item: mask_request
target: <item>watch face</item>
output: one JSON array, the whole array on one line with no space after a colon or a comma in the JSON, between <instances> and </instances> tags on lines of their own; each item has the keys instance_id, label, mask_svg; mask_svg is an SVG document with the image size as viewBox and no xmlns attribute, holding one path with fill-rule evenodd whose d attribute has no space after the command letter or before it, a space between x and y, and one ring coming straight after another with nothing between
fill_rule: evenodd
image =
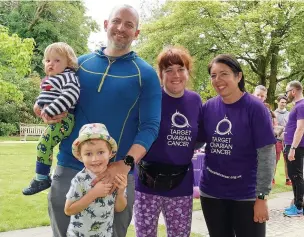
<instances>
[{"instance_id":1,"label":"watch face","mask_svg":"<svg viewBox=\"0 0 304 237\"><path fill-rule=\"evenodd\" d=\"M134 158L133 157L128 155L128 157L127 155L125 159L128 164L133 164L134 162Z\"/></svg>"}]
</instances>

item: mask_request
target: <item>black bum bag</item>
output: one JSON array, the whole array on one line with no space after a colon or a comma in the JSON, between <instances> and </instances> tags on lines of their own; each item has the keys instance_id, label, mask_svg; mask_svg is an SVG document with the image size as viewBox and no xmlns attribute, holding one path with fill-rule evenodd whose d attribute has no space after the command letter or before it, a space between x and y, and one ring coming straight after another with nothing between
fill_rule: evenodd
<instances>
[{"instance_id":1,"label":"black bum bag","mask_svg":"<svg viewBox=\"0 0 304 237\"><path fill-rule=\"evenodd\" d=\"M190 164L186 165L171 165L162 163L154 162L147 162L142 160L137 165L138 169L138 173L139 179L141 183L150 188L161 191L168 191L173 189L177 187L182 181L187 173L189 169Z\"/></svg>"}]
</instances>

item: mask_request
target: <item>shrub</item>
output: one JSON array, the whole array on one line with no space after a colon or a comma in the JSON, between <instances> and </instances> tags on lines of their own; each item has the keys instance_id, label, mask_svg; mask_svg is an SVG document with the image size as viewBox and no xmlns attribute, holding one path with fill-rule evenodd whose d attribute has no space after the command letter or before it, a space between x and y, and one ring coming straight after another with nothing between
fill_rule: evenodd
<instances>
[{"instance_id":1,"label":"shrub","mask_svg":"<svg viewBox=\"0 0 304 237\"><path fill-rule=\"evenodd\" d=\"M17 126L14 124L0 122L0 136L7 136L16 134L18 130Z\"/></svg>"}]
</instances>

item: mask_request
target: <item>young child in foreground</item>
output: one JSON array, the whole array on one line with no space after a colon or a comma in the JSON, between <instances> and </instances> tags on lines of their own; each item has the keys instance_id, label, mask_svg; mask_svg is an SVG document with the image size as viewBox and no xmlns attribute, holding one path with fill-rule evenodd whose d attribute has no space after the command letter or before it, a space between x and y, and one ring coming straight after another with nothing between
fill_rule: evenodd
<instances>
[{"instance_id":1,"label":"young child in foreground","mask_svg":"<svg viewBox=\"0 0 304 237\"><path fill-rule=\"evenodd\" d=\"M37 148L36 175L32 180L29 186L22 191L24 195L32 195L51 187L51 180L49 176L52 163L53 153L54 147L61 142L61 140L70 135L74 126L74 108L80 93L80 86L78 78L75 73L78 67L77 58L72 47L63 42L57 42L50 45L45 49L43 61L46 76L41 83L41 91L36 101L36 105L34 107L34 111L37 116L42 118L55 119L56 116L66 112L67 116L60 121L60 122L48 125L42 136L40 137Z\"/></svg>"},{"instance_id":2,"label":"young child in foreground","mask_svg":"<svg viewBox=\"0 0 304 237\"><path fill-rule=\"evenodd\" d=\"M66 215L71 216L70 223L67 232L67 237L76 236L95 236L112 237L114 212L120 212L124 210L127 204L125 193L125 189L127 185L127 176L122 174L115 177L114 184L106 184L98 182L93 188L91 184L96 177L106 172L109 161L117 153L117 145L115 141L109 134L105 125L97 123L84 125L81 129L78 138L73 142L72 149L73 155L78 159L84 163L85 168L81 171L72 179L70 189L66 196L67 198L64 211ZM113 185L116 185L117 191L111 194L109 193Z\"/></svg>"}]
</instances>

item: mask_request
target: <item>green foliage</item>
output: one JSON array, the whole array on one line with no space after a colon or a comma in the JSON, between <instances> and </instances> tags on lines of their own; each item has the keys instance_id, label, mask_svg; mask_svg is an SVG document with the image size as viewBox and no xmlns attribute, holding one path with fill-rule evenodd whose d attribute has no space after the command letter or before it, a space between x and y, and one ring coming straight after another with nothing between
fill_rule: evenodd
<instances>
[{"instance_id":1,"label":"green foliage","mask_svg":"<svg viewBox=\"0 0 304 237\"><path fill-rule=\"evenodd\" d=\"M3 73L14 71L20 76L24 76L30 72L30 65L33 52L34 45L34 41L31 39L22 39L15 34L9 35L7 27L0 25L0 79L3 78Z\"/></svg>"},{"instance_id":2,"label":"green foliage","mask_svg":"<svg viewBox=\"0 0 304 237\"><path fill-rule=\"evenodd\" d=\"M18 130L15 124L6 123L0 122L0 136L8 136L16 133Z\"/></svg>"},{"instance_id":3,"label":"green foliage","mask_svg":"<svg viewBox=\"0 0 304 237\"><path fill-rule=\"evenodd\" d=\"M15 132L15 128L14 130L13 127L14 125L16 128L16 123L21 120L20 119L20 109L22 104L23 98L23 93L18 90L16 86L8 82L1 80L0 81L0 118L1 128L0 135L8 135L12 134L9 132Z\"/></svg>"},{"instance_id":4,"label":"green foliage","mask_svg":"<svg viewBox=\"0 0 304 237\"><path fill-rule=\"evenodd\" d=\"M304 60L304 46L301 42L304 36L303 28L304 24L304 3L292 1L167 1L152 14L142 26L141 33L136 49L142 57L146 58L151 63L155 63L155 58L165 45L182 45L188 49L195 59L195 71L193 85L193 89L200 93L205 99L213 95L208 81L207 66L211 59L221 53L227 53L234 54L243 66L245 76L249 91L259 83L268 87L268 101L273 105L275 93L280 93L286 80L296 79L303 80L304 76L303 64Z\"/></svg>"},{"instance_id":5,"label":"green foliage","mask_svg":"<svg viewBox=\"0 0 304 237\"><path fill-rule=\"evenodd\" d=\"M9 135L14 134L17 130L17 125L21 122L34 122L36 119L32 111L32 108L36 97L39 93L39 81L36 74L36 79L29 78L24 80L24 76L29 74L31 59L33 54L34 42L32 39L22 39L15 34L9 36L8 29L0 25L0 104L0 135Z\"/></svg>"},{"instance_id":6,"label":"green foliage","mask_svg":"<svg viewBox=\"0 0 304 237\"><path fill-rule=\"evenodd\" d=\"M51 43L62 41L71 45L74 49L76 54L79 55L88 52L87 42L90 32L95 31L98 29L97 23L89 17L85 15L85 7L83 1L0 1L0 16L1 14L0 24L1 24L9 28L10 33L16 33L23 38L33 38L36 42L32 66L33 69L41 75L43 74L43 70L42 61L44 49Z\"/></svg>"},{"instance_id":7,"label":"green foliage","mask_svg":"<svg viewBox=\"0 0 304 237\"><path fill-rule=\"evenodd\" d=\"M14 74L9 73L5 74L5 80L16 86L17 89L23 94L23 98L22 102L19 107L19 111L20 115L18 121L25 123L39 123L40 119L36 117L36 116L33 111L33 106L40 91L40 78L38 74L37 73L33 73L27 77L25 78L20 78L15 76L17 75Z\"/></svg>"}]
</instances>

